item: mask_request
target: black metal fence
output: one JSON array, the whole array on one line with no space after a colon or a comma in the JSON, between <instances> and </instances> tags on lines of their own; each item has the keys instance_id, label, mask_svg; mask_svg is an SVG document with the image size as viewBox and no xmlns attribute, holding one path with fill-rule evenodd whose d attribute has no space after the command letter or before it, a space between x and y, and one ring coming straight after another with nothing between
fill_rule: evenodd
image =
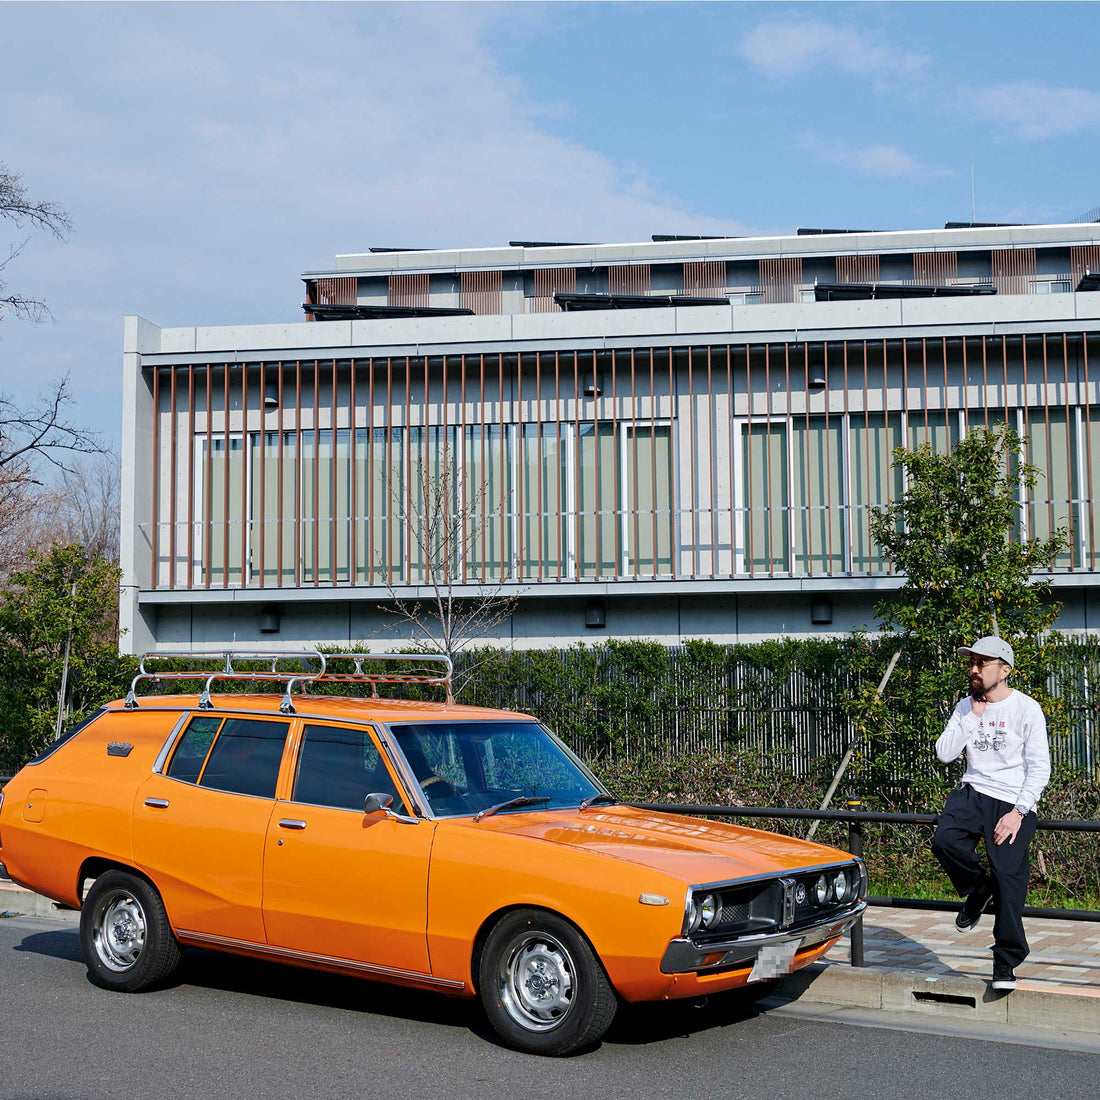
<instances>
[{"instance_id":1,"label":"black metal fence","mask_svg":"<svg viewBox=\"0 0 1100 1100\"><path fill-rule=\"evenodd\" d=\"M743 817L794 820L817 820L847 822L849 826L848 849L853 855L863 857L863 825L870 824L925 825L934 828L938 820L938 815L916 814L878 813L852 809L838 810L817 810L777 808L681 805L649 803L629 803L636 808L662 812L712 817ZM962 903L934 900L870 896L867 903L873 906L951 911L958 912ZM1065 909L1025 906L1023 910L1024 916L1100 923L1100 910ZM1080 821L1039 819L1037 829L1041 831L1100 833L1100 821ZM864 955L862 917L851 930L851 964L856 967L866 966Z\"/></svg>"}]
</instances>

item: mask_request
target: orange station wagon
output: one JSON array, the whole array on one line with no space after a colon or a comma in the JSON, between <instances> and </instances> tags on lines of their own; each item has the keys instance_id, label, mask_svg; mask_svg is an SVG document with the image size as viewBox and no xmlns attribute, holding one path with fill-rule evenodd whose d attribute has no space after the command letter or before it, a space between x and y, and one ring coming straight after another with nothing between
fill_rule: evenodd
<instances>
[{"instance_id":1,"label":"orange station wagon","mask_svg":"<svg viewBox=\"0 0 1100 1100\"><path fill-rule=\"evenodd\" d=\"M560 740L529 715L443 703L311 694L308 688L337 683L420 682L449 684L450 663L440 672L394 672L396 655L220 655L212 673L209 654L148 654L127 700L111 703L22 768L0 793L0 859L14 881L81 911L80 938L91 979L103 988L134 993L165 981L192 945L477 998L503 1041L522 1051L559 1056L595 1044L608 1028L619 1003L695 997L773 979L820 958L867 907L864 864L847 853L787 836L620 805ZM136 696L140 680L206 679L202 695ZM283 694L210 694L219 679L278 681ZM153 658L175 657L175 671L146 671Z\"/></svg>"}]
</instances>

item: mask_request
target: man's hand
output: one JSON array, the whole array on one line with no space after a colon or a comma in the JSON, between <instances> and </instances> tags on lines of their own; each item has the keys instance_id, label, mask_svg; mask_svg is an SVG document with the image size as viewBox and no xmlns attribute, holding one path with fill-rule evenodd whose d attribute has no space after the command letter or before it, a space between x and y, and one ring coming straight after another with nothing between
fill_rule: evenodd
<instances>
[{"instance_id":1,"label":"man's hand","mask_svg":"<svg viewBox=\"0 0 1100 1100\"><path fill-rule=\"evenodd\" d=\"M983 713L986 706L986 699L976 699L972 698L971 703L971 713L976 717L980 717Z\"/></svg>"},{"instance_id":2,"label":"man's hand","mask_svg":"<svg viewBox=\"0 0 1100 1100\"><path fill-rule=\"evenodd\" d=\"M994 830L994 841L999 846L1006 841L1013 844L1024 819L1015 809L1011 809L999 819Z\"/></svg>"}]
</instances>

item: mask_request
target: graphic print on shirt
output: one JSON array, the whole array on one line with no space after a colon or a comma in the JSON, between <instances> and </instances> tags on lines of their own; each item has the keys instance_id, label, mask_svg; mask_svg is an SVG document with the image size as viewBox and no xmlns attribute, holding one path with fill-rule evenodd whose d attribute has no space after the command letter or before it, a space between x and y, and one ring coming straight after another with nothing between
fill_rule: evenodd
<instances>
[{"instance_id":1,"label":"graphic print on shirt","mask_svg":"<svg viewBox=\"0 0 1100 1100\"><path fill-rule=\"evenodd\" d=\"M991 748L998 753L1004 749L1006 743L1005 724L1004 720L995 724L992 720L987 728L984 719L979 719L979 733L977 738L973 743L975 748L983 752Z\"/></svg>"}]
</instances>

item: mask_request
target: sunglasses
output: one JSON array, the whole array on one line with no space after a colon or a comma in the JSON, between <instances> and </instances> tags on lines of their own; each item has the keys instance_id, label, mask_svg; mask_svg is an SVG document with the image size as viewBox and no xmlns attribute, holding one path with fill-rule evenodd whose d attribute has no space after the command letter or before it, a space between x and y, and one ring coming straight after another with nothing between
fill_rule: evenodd
<instances>
[{"instance_id":1,"label":"sunglasses","mask_svg":"<svg viewBox=\"0 0 1100 1100\"><path fill-rule=\"evenodd\" d=\"M972 657L967 663L967 668L977 668L981 670L987 666L996 662L999 662L1000 658L990 657Z\"/></svg>"}]
</instances>

